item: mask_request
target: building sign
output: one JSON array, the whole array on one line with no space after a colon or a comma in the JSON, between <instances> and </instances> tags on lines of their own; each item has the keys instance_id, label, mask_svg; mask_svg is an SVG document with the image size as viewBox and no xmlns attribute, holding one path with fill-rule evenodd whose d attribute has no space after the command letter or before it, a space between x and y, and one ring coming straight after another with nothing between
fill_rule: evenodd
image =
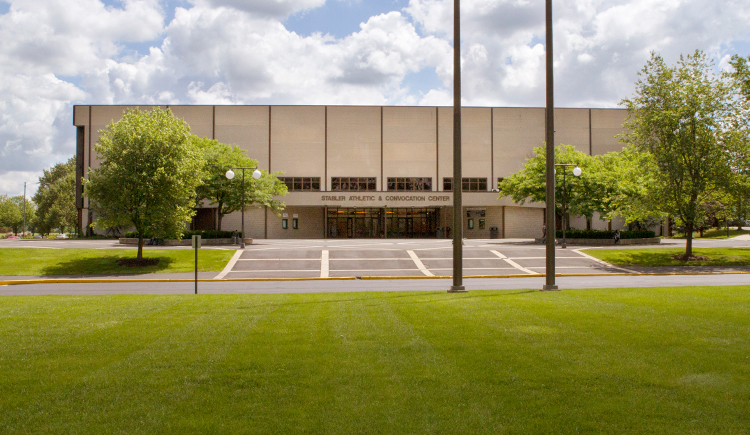
<instances>
[{"instance_id":1,"label":"building sign","mask_svg":"<svg viewBox=\"0 0 750 435\"><path fill-rule=\"evenodd\" d=\"M286 196L277 198L289 206L320 206L351 208L356 207L387 208L410 207L453 207L453 192L434 191L432 192L289 192ZM464 192L464 207L482 207L491 206L514 205L512 199L508 197L501 199L497 199L497 193L491 192ZM527 203L527 207L544 207L539 203Z\"/></svg>"},{"instance_id":2,"label":"building sign","mask_svg":"<svg viewBox=\"0 0 750 435\"><path fill-rule=\"evenodd\" d=\"M383 195L321 195L321 203L325 204L329 202L344 203L377 202L413 202L446 203L451 201L452 195L393 195L395 194Z\"/></svg>"}]
</instances>

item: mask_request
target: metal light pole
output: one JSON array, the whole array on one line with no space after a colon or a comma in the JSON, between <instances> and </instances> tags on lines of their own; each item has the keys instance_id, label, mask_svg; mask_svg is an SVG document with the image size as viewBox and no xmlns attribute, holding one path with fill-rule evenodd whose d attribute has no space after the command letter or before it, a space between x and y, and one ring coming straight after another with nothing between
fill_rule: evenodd
<instances>
[{"instance_id":1,"label":"metal light pole","mask_svg":"<svg viewBox=\"0 0 750 435\"><path fill-rule=\"evenodd\" d=\"M581 168L574 164L555 164L555 166L563 167L563 208L562 221L563 239L561 248L566 250L566 244L567 210L566 199L567 195L566 186L566 172L565 167L574 166L573 172L574 176L579 177L582 172Z\"/></svg>"},{"instance_id":2,"label":"metal light pole","mask_svg":"<svg viewBox=\"0 0 750 435\"><path fill-rule=\"evenodd\" d=\"M542 290L557 290L558 288L555 282L555 236L556 232L555 223L555 198L554 157L554 91L553 68L553 43L552 20L552 0L545 0L546 6L545 10L546 32L546 119L545 123L546 157L546 253L545 282Z\"/></svg>"},{"instance_id":3,"label":"metal light pole","mask_svg":"<svg viewBox=\"0 0 750 435\"><path fill-rule=\"evenodd\" d=\"M245 201L245 169L253 169L254 171L252 175L254 179L259 179L262 175L260 171L255 167L237 167L235 168L230 168L225 174L228 180L232 180L235 175L232 169L238 169L242 170L242 189L241 212L241 227L242 233L241 240L240 249L245 249L245 238L246 238L244 221Z\"/></svg>"},{"instance_id":4,"label":"metal light pole","mask_svg":"<svg viewBox=\"0 0 750 435\"><path fill-rule=\"evenodd\" d=\"M461 67L460 60L460 0L454 0L454 96L453 125L453 190L454 194L453 209L453 284L447 292L467 292L462 283L463 274L462 269L462 243L463 228L462 205L461 130L461 77L460 73Z\"/></svg>"},{"instance_id":5,"label":"metal light pole","mask_svg":"<svg viewBox=\"0 0 750 435\"><path fill-rule=\"evenodd\" d=\"M23 228L22 237L26 236L25 235L26 227L26 192L27 182L24 182L24 194L23 198L24 214Z\"/></svg>"}]
</instances>

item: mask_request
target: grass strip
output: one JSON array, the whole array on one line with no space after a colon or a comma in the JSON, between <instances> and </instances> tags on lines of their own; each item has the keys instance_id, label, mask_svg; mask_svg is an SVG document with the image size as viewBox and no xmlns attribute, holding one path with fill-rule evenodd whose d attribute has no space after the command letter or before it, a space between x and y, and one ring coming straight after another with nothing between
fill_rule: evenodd
<instances>
[{"instance_id":1,"label":"grass strip","mask_svg":"<svg viewBox=\"0 0 750 435\"><path fill-rule=\"evenodd\" d=\"M141 267L124 267L117 264L118 260L136 258L136 249L76 249L4 248L0 251L0 276L35 276L96 275L193 272L195 265L194 251L185 249L145 249L142 256L159 260L158 265ZM198 270L203 272L221 271L235 252L231 250L215 250L204 249L199 252Z\"/></svg>"},{"instance_id":2,"label":"grass strip","mask_svg":"<svg viewBox=\"0 0 750 435\"><path fill-rule=\"evenodd\" d=\"M591 256L617 266L642 266L646 267L669 266L743 266L750 265L750 248L694 248L692 253L709 258L704 261L684 261L673 258L673 255L685 254L685 248L648 248L644 249L586 249L582 251Z\"/></svg>"},{"instance_id":3,"label":"grass strip","mask_svg":"<svg viewBox=\"0 0 750 435\"><path fill-rule=\"evenodd\" d=\"M718 229L714 228L704 231L702 238L699 231L693 232L693 239L725 239L747 234L750 234L750 230L743 229L741 230L737 230L736 227L734 229L730 228L728 232L725 228L720 228ZM685 239L686 235L683 233L678 233L672 238L679 239Z\"/></svg>"},{"instance_id":4,"label":"grass strip","mask_svg":"<svg viewBox=\"0 0 750 435\"><path fill-rule=\"evenodd\" d=\"M13 345L0 346L0 433L34 433L156 433L446 433L515 433L745 434L750 423L750 316L749 287L687 287L549 291L473 291L464 295L436 292L252 295L6 297L0 305L0 342Z\"/></svg>"}]
</instances>

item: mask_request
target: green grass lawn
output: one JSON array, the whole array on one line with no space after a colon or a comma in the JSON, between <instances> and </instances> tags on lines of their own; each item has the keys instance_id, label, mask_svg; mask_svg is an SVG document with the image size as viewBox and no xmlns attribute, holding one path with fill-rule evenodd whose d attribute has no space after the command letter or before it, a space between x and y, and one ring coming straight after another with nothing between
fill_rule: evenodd
<instances>
[{"instance_id":1,"label":"green grass lawn","mask_svg":"<svg viewBox=\"0 0 750 435\"><path fill-rule=\"evenodd\" d=\"M122 267L117 264L118 259L136 258L136 249L48 249L2 248L0 252L0 276L57 275L91 275L192 272L195 268L194 251L185 249L144 249L143 257L160 259L158 265L143 267ZM221 271L235 252L234 250L217 250L201 249L199 253L198 271Z\"/></svg>"},{"instance_id":2,"label":"green grass lawn","mask_svg":"<svg viewBox=\"0 0 750 435\"><path fill-rule=\"evenodd\" d=\"M4 297L0 308L0 434L209 433L316 433L565 434L569 433L656 434L747 434L750 426L750 296L748 287L677 288L540 291L475 291L465 294L418 292L340 294Z\"/></svg>"},{"instance_id":3,"label":"green grass lawn","mask_svg":"<svg viewBox=\"0 0 750 435\"><path fill-rule=\"evenodd\" d=\"M732 228L731 226L727 236L727 232L726 228L712 229L704 231L703 236L704 237L700 237L700 233L696 231L693 235L693 238L711 239L723 239L735 237L741 235L750 234L750 230L737 230L736 227ZM686 238L686 234L676 234L673 238L683 239Z\"/></svg>"},{"instance_id":4,"label":"green grass lawn","mask_svg":"<svg viewBox=\"0 0 750 435\"><path fill-rule=\"evenodd\" d=\"M646 249L585 249L585 253L614 265L621 266L643 266L647 267L664 266L741 266L750 265L750 248L693 248L694 255L699 255L709 258L705 261L692 261L686 262L672 258L672 255L685 253L685 248L648 248Z\"/></svg>"}]
</instances>

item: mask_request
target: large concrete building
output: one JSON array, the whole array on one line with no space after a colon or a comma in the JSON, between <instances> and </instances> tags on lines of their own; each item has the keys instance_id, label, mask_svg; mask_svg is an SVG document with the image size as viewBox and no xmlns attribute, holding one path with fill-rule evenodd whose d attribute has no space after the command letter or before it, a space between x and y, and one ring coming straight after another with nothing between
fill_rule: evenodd
<instances>
[{"instance_id":1,"label":"large concrete building","mask_svg":"<svg viewBox=\"0 0 750 435\"><path fill-rule=\"evenodd\" d=\"M448 237L452 222L453 116L451 107L327 106L210 106L174 105L163 106L188 123L193 133L240 147L263 168L272 172L282 171L290 192L283 200L287 206L281 217L261 207L253 207L245 213L247 235L254 238L359 238ZM544 204L528 202L522 207L494 192L498 181L520 170L534 148L544 144L544 108L510 108L464 107L462 113L464 236L468 238L517 238L540 237L544 221ZM578 150L593 155L622 150L617 137L628 114L622 109L555 109L556 143L572 145ZM74 107L73 123L77 128L77 155L79 178L98 165L95 149L99 130L120 119L126 109L134 106L81 106ZM216 227L216 209L208 205L197 212L192 224L197 230ZM76 194L80 226L85 227L94 219L80 185ZM222 230L240 229L240 213L235 213L223 218ZM594 228L605 228L608 223L595 219Z\"/></svg>"}]
</instances>

